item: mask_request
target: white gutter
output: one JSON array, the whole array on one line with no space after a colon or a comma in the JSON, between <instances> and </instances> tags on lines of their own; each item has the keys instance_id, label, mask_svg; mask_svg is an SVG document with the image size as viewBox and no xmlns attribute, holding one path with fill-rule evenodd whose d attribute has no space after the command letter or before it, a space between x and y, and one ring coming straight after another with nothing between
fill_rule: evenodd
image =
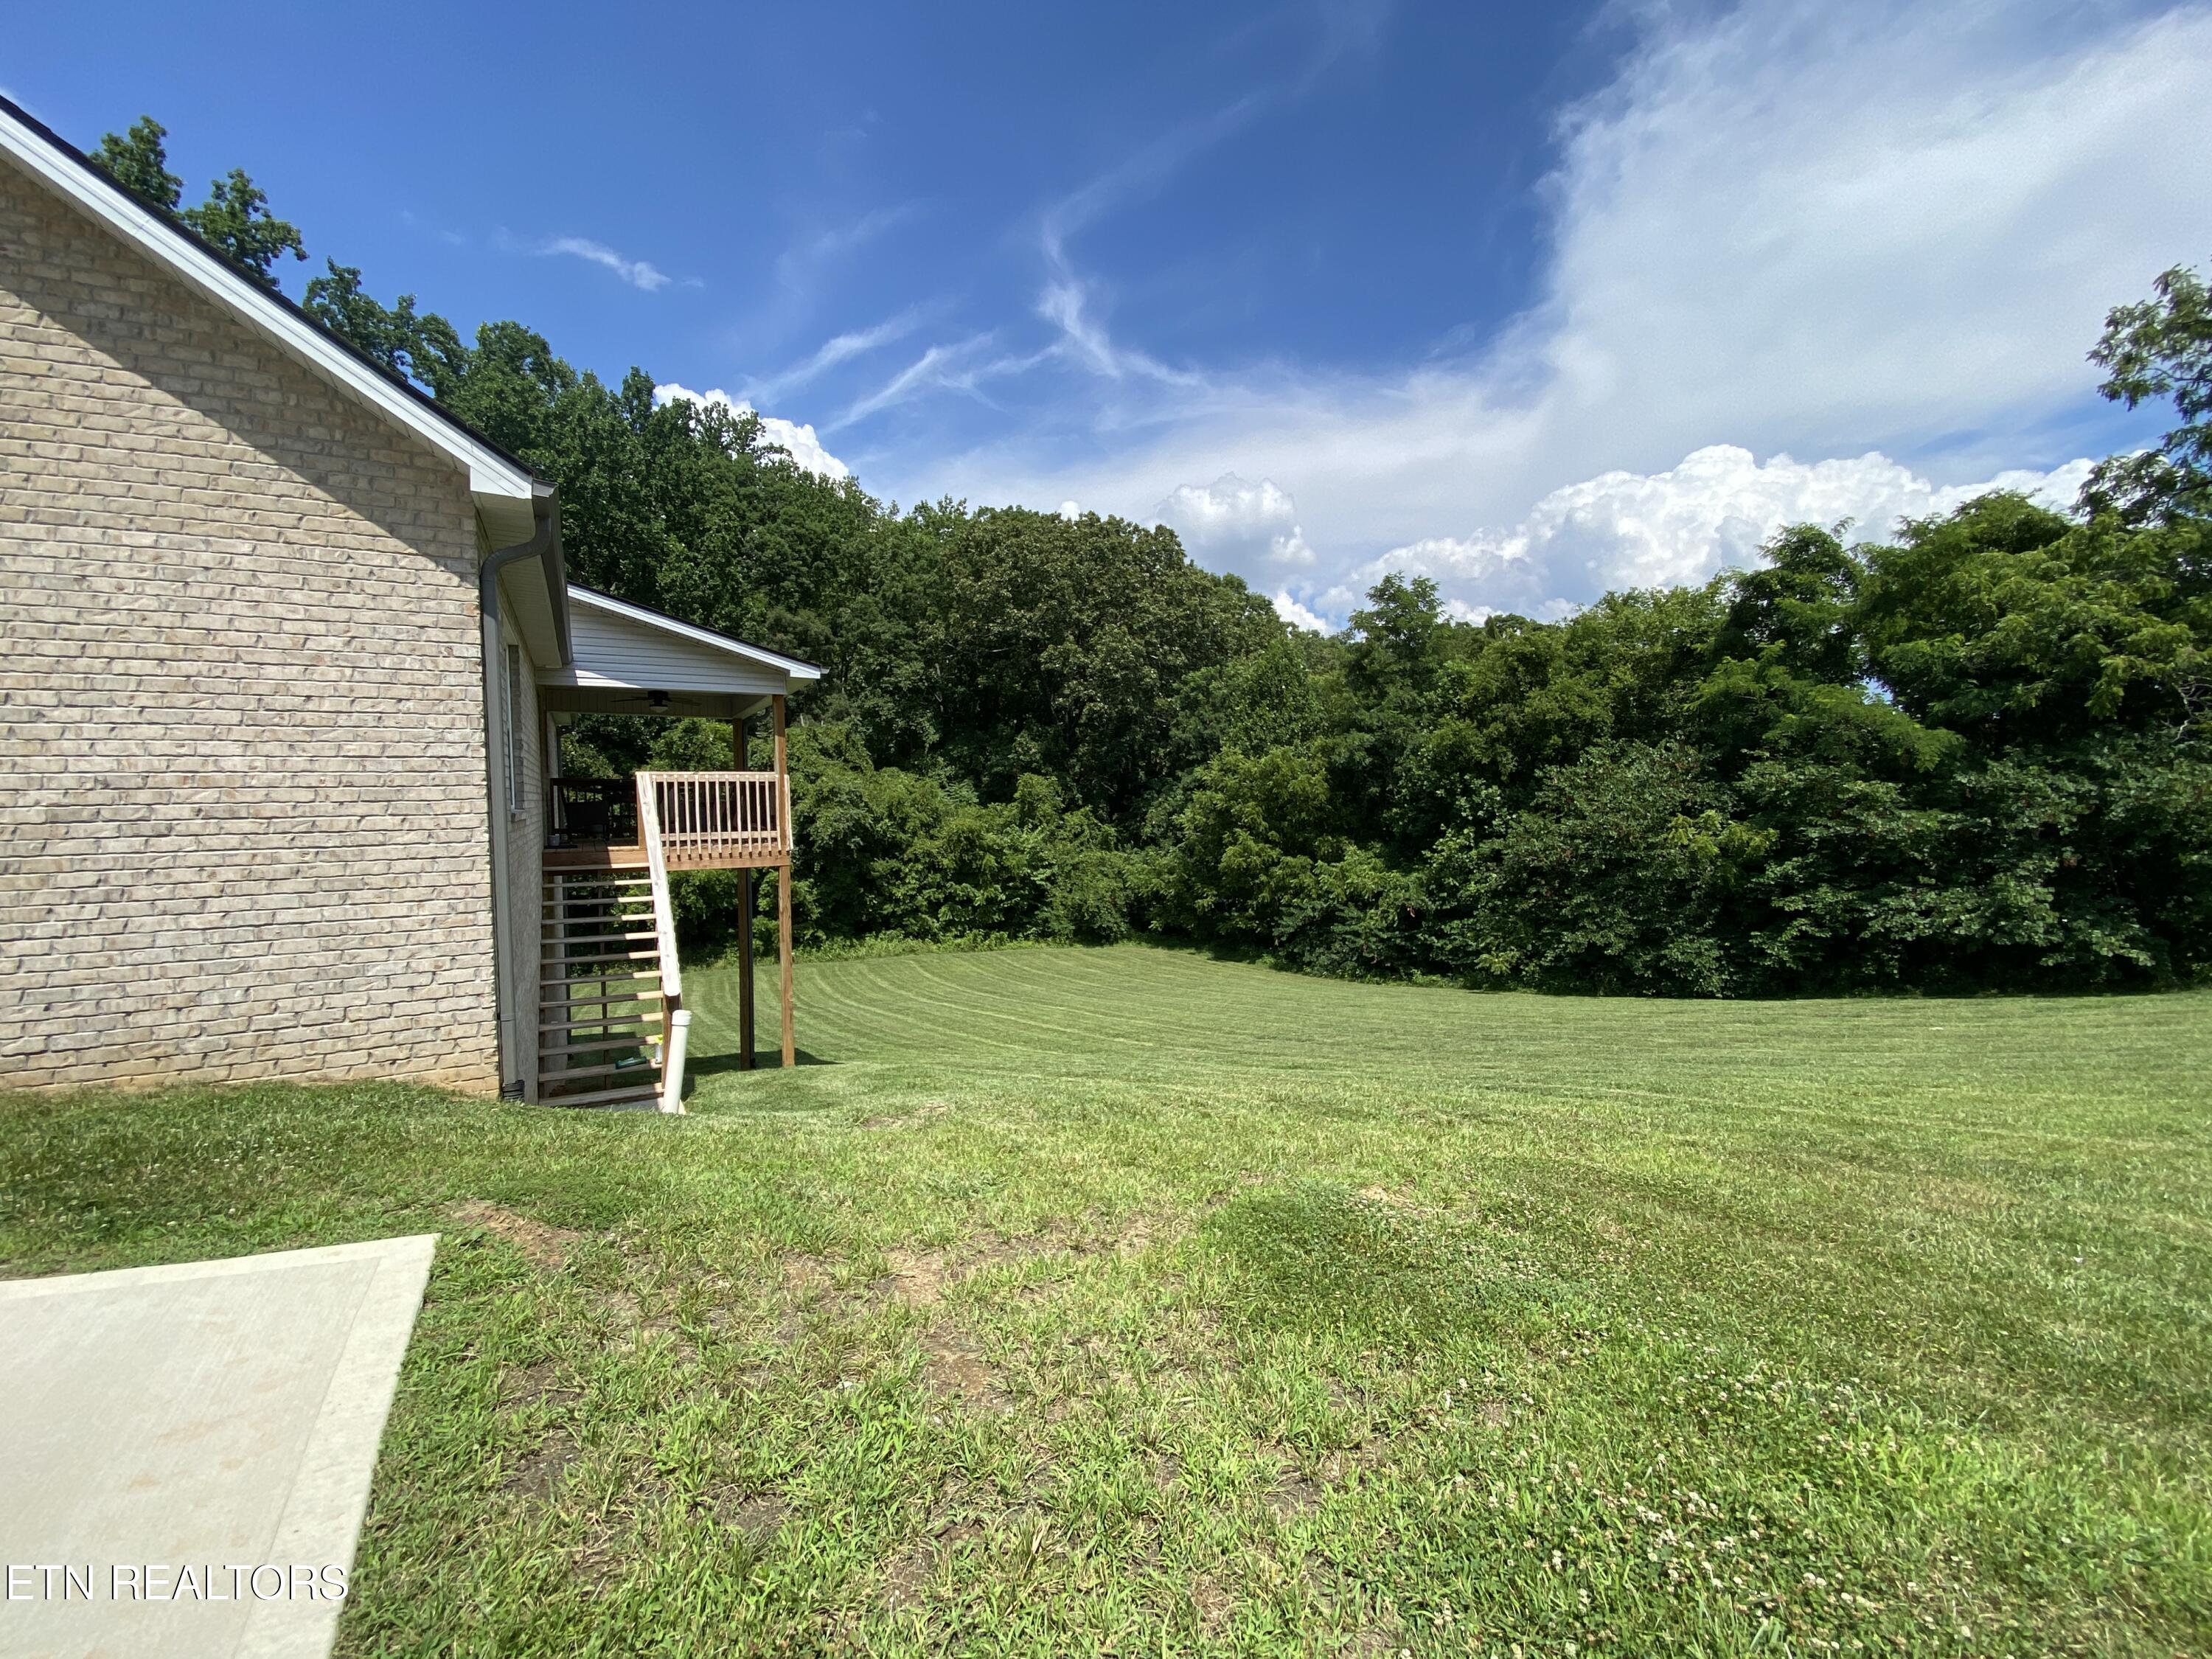
<instances>
[{"instance_id":1,"label":"white gutter","mask_svg":"<svg viewBox=\"0 0 2212 1659\"><path fill-rule=\"evenodd\" d=\"M559 507L549 486L532 501L536 526L529 540L492 551L481 562L478 575L488 794L488 829L490 844L495 990L499 1035L501 1095L504 1097L524 1098L529 1088L529 1072L515 1073L526 1055L535 1063L534 1042L526 1047L520 1027L523 1023L511 1006L515 978L508 933L511 884L501 774L504 738L499 586L500 574L507 565L530 557L558 560Z\"/></svg>"}]
</instances>

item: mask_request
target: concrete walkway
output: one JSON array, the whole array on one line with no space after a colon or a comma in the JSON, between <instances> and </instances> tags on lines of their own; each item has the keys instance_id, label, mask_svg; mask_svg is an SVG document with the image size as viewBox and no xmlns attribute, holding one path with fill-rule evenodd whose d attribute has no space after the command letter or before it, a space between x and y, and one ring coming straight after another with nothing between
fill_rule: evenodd
<instances>
[{"instance_id":1,"label":"concrete walkway","mask_svg":"<svg viewBox=\"0 0 2212 1659\"><path fill-rule=\"evenodd\" d=\"M252 1656L320 1659L331 1648L386 1412L423 1291L435 1241L428 1236L221 1261L0 1283L0 1562L7 1570L6 1599L0 1601L0 1656Z\"/></svg>"}]
</instances>

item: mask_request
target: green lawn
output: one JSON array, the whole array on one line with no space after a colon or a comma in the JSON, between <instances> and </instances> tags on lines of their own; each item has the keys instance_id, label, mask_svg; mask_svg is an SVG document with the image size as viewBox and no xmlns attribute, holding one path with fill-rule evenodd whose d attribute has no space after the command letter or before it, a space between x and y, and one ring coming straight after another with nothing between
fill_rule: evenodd
<instances>
[{"instance_id":1,"label":"green lawn","mask_svg":"<svg viewBox=\"0 0 2212 1659\"><path fill-rule=\"evenodd\" d=\"M2212 997L1714 1005L1540 999L1325 982L1153 949L922 955L801 964L801 1068L745 1074L729 1066L733 981L692 974L697 1088L688 1118L562 1113L388 1087L6 1101L0 1255L11 1274L108 1267L441 1229L446 1235L386 1439L340 1649L352 1654L1066 1653L2204 1653L2212 1647Z\"/></svg>"}]
</instances>

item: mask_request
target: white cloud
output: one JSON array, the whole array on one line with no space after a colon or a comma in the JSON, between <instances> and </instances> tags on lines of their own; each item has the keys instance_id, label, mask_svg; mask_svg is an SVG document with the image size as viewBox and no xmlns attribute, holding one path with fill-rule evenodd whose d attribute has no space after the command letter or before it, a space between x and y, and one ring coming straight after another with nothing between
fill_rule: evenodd
<instances>
[{"instance_id":1,"label":"white cloud","mask_svg":"<svg viewBox=\"0 0 2212 1659\"><path fill-rule=\"evenodd\" d=\"M846 257L921 212L925 204L918 200L869 211L855 221L818 233L786 250L777 259L778 277L787 288L805 287L822 267Z\"/></svg>"},{"instance_id":2,"label":"white cloud","mask_svg":"<svg viewBox=\"0 0 2212 1659\"><path fill-rule=\"evenodd\" d=\"M1706 568L1747 538L1774 493L1886 501L1875 483L1856 495L1817 468L1902 469L1932 491L1979 485L2008 466L2076 452L2083 439L2051 436L2093 409L2096 372L2082 361L2110 305L2142 295L2155 272L2212 248L2212 9L2193 4L2149 19L2065 0L1971 0L1947 7L1779 0L1727 9L1648 8L1648 35L1607 91L1565 118L1540 296L1482 350L1387 374L1318 373L1281 363L1152 374L1141 353L1108 337L1085 280L1048 257L1046 299L1057 362L1083 371L1093 419L1087 432L1033 419L962 455L903 453L878 465L894 494L1051 503L1073 495L1103 511L1140 515L1200 478L1263 478L1297 501L1300 541L1330 553L1303 602L1389 553L1426 542L1489 546L1482 526L1538 526L1539 503L1560 520L1520 563L1550 562L1526 582L1493 557L1459 597L1468 604L1592 597L1612 574ZM1729 513L1638 506L1595 481L1671 477L1717 445L1771 457L1759 480L1711 481ZM1091 222L1154 180L1143 167L1073 199L1051 233ZM1765 477L1784 456L1813 458L1804 485ZM1655 487L1672 501L1695 480Z\"/></svg>"},{"instance_id":3,"label":"white cloud","mask_svg":"<svg viewBox=\"0 0 2212 1659\"><path fill-rule=\"evenodd\" d=\"M1126 161L1052 205L1043 215L1037 233L1047 277L1036 304L1036 314L1058 329L1060 337L1046 354L1112 382L1134 376L1187 392L1203 388L1203 376L1172 368L1139 350L1116 344L1095 310L1096 286L1076 270L1067 244L1081 231L1121 204L1156 192L1188 159L1244 126L1274 100L1267 91L1252 93L1202 118L1169 130Z\"/></svg>"},{"instance_id":4,"label":"white cloud","mask_svg":"<svg viewBox=\"0 0 2212 1659\"><path fill-rule=\"evenodd\" d=\"M534 251L544 256L566 255L578 258L614 271L624 283L647 292L656 291L668 284L670 278L647 261L629 259L605 244L586 238L568 236L552 239L538 246Z\"/></svg>"},{"instance_id":5,"label":"white cloud","mask_svg":"<svg viewBox=\"0 0 2212 1659\"><path fill-rule=\"evenodd\" d=\"M657 404L681 399L704 405L718 405L739 414L757 414L765 441L785 450L795 465L832 481L850 477L850 468L823 446L813 426L759 414L750 402L718 389L699 393L673 382L656 386L653 392Z\"/></svg>"},{"instance_id":6,"label":"white cloud","mask_svg":"<svg viewBox=\"0 0 2212 1659\"><path fill-rule=\"evenodd\" d=\"M1233 474L1225 474L1209 485L1181 484L1153 509L1153 516L1174 527L1192 555L1215 568L1252 576L1314 566L1316 555L1303 537L1294 500L1268 478L1252 483Z\"/></svg>"},{"instance_id":7,"label":"white cloud","mask_svg":"<svg viewBox=\"0 0 2212 1659\"><path fill-rule=\"evenodd\" d=\"M1434 577L1455 617L1475 621L1504 608L1549 617L1572 608L1566 590L1586 597L1608 589L1702 582L1724 568L1751 566L1762 543L1785 524L1851 522L1851 539L1881 539L1894 532L1899 519L1945 513L1980 494L1996 489L2021 489L2061 508L2070 505L2092 463L2081 459L2047 472L2008 471L1972 484L1940 486L1878 453L1807 464L1779 453L1763 463L1739 446L1714 446L1695 452L1669 471L1650 475L1611 472L1550 492L1510 529L1423 538L1394 549L1352 570L1316 603L1340 616L1349 611L1374 582L1392 572Z\"/></svg>"},{"instance_id":8,"label":"white cloud","mask_svg":"<svg viewBox=\"0 0 2212 1659\"><path fill-rule=\"evenodd\" d=\"M1272 603L1279 617L1294 628L1325 634L1334 631L1331 624L1318 614L1295 599L1286 591L1279 591L1273 595Z\"/></svg>"},{"instance_id":9,"label":"white cloud","mask_svg":"<svg viewBox=\"0 0 2212 1659\"><path fill-rule=\"evenodd\" d=\"M1052 274L1037 302L1037 314L1058 328L1061 337L1053 353L1091 373L1115 381L1136 375L1172 387L1192 389L1204 386L1203 376L1171 368L1141 351L1115 344L1103 321L1092 313L1092 285L1079 276L1057 244L1048 241L1046 250Z\"/></svg>"},{"instance_id":10,"label":"white cloud","mask_svg":"<svg viewBox=\"0 0 2212 1659\"><path fill-rule=\"evenodd\" d=\"M910 402L936 390L951 390L979 396L978 387L986 381L1022 373L1034 367L1054 349L1024 356L984 355L995 336L983 331L949 343L934 344L881 386L854 401L828 428L832 433L881 411ZM927 485L915 499L929 498Z\"/></svg>"},{"instance_id":11,"label":"white cloud","mask_svg":"<svg viewBox=\"0 0 2212 1659\"><path fill-rule=\"evenodd\" d=\"M952 368L988 341L988 335L976 335L957 343L932 345L917 359L875 391L854 401L832 425L833 430L909 399L921 387L945 383Z\"/></svg>"},{"instance_id":12,"label":"white cloud","mask_svg":"<svg viewBox=\"0 0 2212 1659\"><path fill-rule=\"evenodd\" d=\"M775 398L810 383L830 368L900 339L912 331L919 320L917 311L911 307L869 328L842 332L831 337L806 358L769 377L750 383L749 394L763 398Z\"/></svg>"},{"instance_id":13,"label":"white cloud","mask_svg":"<svg viewBox=\"0 0 2212 1659\"><path fill-rule=\"evenodd\" d=\"M822 445L812 423L795 423L776 416L762 416L763 431L769 441L786 450L796 466L830 480L840 480L850 476L850 469Z\"/></svg>"}]
</instances>

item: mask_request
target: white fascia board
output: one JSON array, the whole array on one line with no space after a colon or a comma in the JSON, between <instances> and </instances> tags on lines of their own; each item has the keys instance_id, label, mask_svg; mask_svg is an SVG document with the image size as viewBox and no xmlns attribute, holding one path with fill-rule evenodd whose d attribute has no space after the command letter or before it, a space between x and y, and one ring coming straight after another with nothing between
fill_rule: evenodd
<instances>
[{"instance_id":1,"label":"white fascia board","mask_svg":"<svg viewBox=\"0 0 2212 1659\"><path fill-rule=\"evenodd\" d=\"M570 584L568 597L572 606L580 605L689 640L749 661L767 665L793 681L815 682L821 677L819 667L682 622L650 610Z\"/></svg>"},{"instance_id":2,"label":"white fascia board","mask_svg":"<svg viewBox=\"0 0 2212 1659\"><path fill-rule=\"evenodd\" d=\"M444 421L264 290L201 248L124 191L88 174L86 166L0 110L0 147L25 170L144 255L243 320L374 410L416 435L467 469L471 491L491 518L511 517L510 503L521 503L526 526L536 480L514 463Z\"/></svg>"}]
</instances>

